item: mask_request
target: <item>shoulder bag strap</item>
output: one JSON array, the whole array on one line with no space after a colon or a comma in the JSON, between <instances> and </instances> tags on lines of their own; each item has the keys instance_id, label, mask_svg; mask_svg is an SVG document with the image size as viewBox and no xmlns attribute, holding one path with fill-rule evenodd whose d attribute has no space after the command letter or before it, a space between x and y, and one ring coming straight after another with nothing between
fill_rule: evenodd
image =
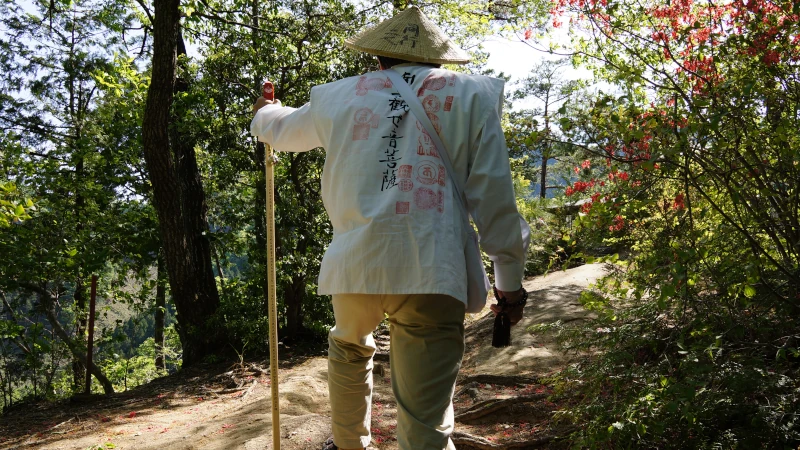
<instances>
[{"instance_id":1,"label":"shoulder bag strap","mask_svg":"<svg viewBox=\"0 0 800 450\"><path fill-rule=\"evenodd\" d=\"M465 196L462 193L464 192L457 180L449 156L447 149L435 129L417 96L415 96L408 84L399 73L392 69L384 70L384 72L392 82L393 86L398 92L408 106L417 120L423 127L433 142L437 149L439 155L453 185L453 188L458 199L461 212L467 223L469 223Z\"/></svg>"}]
</instances>

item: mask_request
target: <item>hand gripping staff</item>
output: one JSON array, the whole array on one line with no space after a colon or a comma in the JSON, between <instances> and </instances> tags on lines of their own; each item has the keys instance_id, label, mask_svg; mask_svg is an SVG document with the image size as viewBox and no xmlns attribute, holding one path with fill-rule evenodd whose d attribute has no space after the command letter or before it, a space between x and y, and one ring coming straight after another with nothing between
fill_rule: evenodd
<instances>
[{"instance_id":1,"label":"hand gripping staff","mask_svg":"<svg viewBox=\"0 0 800 450\"><path fill-rule=\"evenodd\" d=\"M270 366L269 366L271 389L271 409L273 450L280 450L280 415L279 402L278 359L277 315L276 292L275 237L274 192L274 165L278 160L271 145L265 143L266 210L266 229L268 280L268 331ZM274 85L267 80L263 85L262 96L268 100L274 100Z\"/></svg>"}]
</instances>

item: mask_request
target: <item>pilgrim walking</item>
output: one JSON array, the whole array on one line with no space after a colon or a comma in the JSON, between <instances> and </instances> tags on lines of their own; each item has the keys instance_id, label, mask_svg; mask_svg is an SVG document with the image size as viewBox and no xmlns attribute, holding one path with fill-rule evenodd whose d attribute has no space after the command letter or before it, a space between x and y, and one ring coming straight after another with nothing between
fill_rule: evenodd
<instances>
[{"instance_id":1,"label":"pilgrim walking","mask_svg":"<svg viewBox=\"0 0 800 450\"><path fill-rule=\"evenodd\" d=\"M522 286L527 226L519 220L501 119L504 82L498 79L443 70L441 64L466 64L470 58L414 5L391 18L344 41L345 46L377 56L381 70L313 87L308 103L297 109L261 97L255 105L251 133L280 151L303 152L322 147L326 153L322 179L322 197L333 226L333 239L322 258L318 294L332 296L335 324L329 335L329 381L333 438L322 446L326 449L363 449L370 441L373 354L376 349L372 334L384 317L388 317L391 338L390 373L398 410L397 439L401 450L455 449L450 437L454 428L453 393L464 350L464 313L480 311L485 304L487 288L470 216L480 232L480 246L493 261L498 304L491 309L511 326L521 319L526 296Z\"/></svg>"}]
</instances>

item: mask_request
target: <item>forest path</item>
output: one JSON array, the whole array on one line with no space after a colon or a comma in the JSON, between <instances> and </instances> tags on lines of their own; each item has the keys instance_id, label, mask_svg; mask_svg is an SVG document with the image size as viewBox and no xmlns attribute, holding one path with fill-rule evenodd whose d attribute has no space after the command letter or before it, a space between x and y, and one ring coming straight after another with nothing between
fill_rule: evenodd
<instances>
[{"instance_id":1,"label":"forest path","mask_svg":"<svg viewBox=\"0 0 800 450\"><path fill-rule=\"evenodd\" d=\"M257 450L272 449L269 376L259 364L247 363L228 370L193 369L160 379L127 392L78 404L67 402L29 406L0 417L0 449L32 448L41 449L234 449ZM578 301L580 292L604 274L602 265L593 264L526 280L524 286L531 293L523 321L512 329L512 346L496 350L490 346L493 317L487 308L470 318L466 336L467 348L454 399L457 423L454 439L459 449L522 448L555 448L559 446L553 439L566 432L550 424L554 405L546 399L552 390L542 378L564 366L574 358L560 351L553 338L546 335L529 333L526 328L539 323L578 320L588 315ZM293 358L281 363L280 383L282 448L286 450L309 450L321 448L321 444L330 434L330 413L327 384L327 362L324 357ZM391 391L385 330L378 333L379 350L374 377L372 449L395 450L396 404Z\"/></svg>"}]
</instances>

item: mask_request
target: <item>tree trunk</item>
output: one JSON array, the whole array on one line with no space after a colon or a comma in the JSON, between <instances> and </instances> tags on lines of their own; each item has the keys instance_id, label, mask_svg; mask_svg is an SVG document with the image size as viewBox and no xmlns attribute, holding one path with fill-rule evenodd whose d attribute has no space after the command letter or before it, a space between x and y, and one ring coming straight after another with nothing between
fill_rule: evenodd
<instances>
[{"instance_id":1,"label":"tree trunk","mask_svg":"<svg viewBox=\"0 0 800 450\"><path fill-rule=\"evenodd\" d=\"M549 156L550 155L543 151L541 167L540 188L540 198L545 199L546 197L547 186L546 182L547 172L547 167Z\"/></svg>"},{"instance_id":2,"label":"tree trunk","mask_svg":"<svg viewBox=\"0 0 800 450\"><path fill-rule=\"evenodd\" d=\"M548 89L544 102L545 140L542 142L544 146L542 150L541 174L540 181L540 199L546 199L547 184L546 181L548 160L550 156L549 152L550 146L549 108L550 104L549 99L550 95Z\"/></svg>"},{"instance_id":3,"label":"tree trunk","mask_svg":"<svg viewBox=\"0 0 800 450\"><path fill-rule=\"evenodd\" d=\"M82 340L86 333L87 321L86 290L82 278L79 276L75 284L74 297L76 320L76 339ZM86 353L77 357L73 358L72 366L73 378L73 388L74 392L81 392L84 387L86 378L85 369Z\"/></svg>"},{"instance_id":4,"label":"tree trunk","mask_svg":"<svg viewBox=\"0 0 800 450\"><path fill-rule=\"evenodd\" d=\"M256 246L251 256L257 270L260 270L260 274L263 280L261 293L263 300L262 310L264 315L268 314L268 284L266 250L266 208L267 204L266 191L266 155L264 143L257 141L254 148L253 159L255 163L255 186L254 201L255 207L253 217ZM260 26L259 15L259 0L251 0L251 18L253 25L251 32L251 46L254 54L258 54L260 41L258 30ZM254 74L253 82L256 92L261 92L261 84L263 80Z\"/></svg>"},{"instance_id":5,"label":"tree trunk","mask_svg":"<svg viewBox=\"0 0 800 450\"><path fill-rule=\"evenodd\" d=\"M155 347L155 365L157 369L166 370L164 354L164 335L166 296L166 271L163 254L160 250L157 261L157 285L156 290L154 335Z\"/></svg>"},{"instance_id":6,"label":"tree trunk","mask_svg":"<svg viewBox=\"0 0 800 450\"><path fill-rule=\"evenodd\" d=\"M67 346L73 358L76 359L85 358L87 350L80 339L71 339L68 334L59 321L55 309L56 299L45 289L36 285L21 282L20 286L36 293L46 317L54 332ZM89 368L91 374L101 383L105 394L114 394L113 385L97 366L92 361Z\"/></svg>"},{"instance_id":7,"label":"tree trunk","mask_svg":"<svg viewBox=\"0 0 800 450\"><path fill-rule=\"evenodd\" d=\"M86 348L70 339L66 331L61 325L58 320L52 305L48 305L45 309L46 316L52 328L62 341L66 343L73 357L77 359L82 357L86 357ZM113 385L95 364L92 361L89 369L91 373L101 384L105 394L114 394Z\"/></svg>"},{"instance_id":8,"label":"tree trunk","mask_svg":"<svg viewBox=\"0 0 800 450\"><path fill-rule=\"evenodd\" d=\"M178 131L179 127L173 126L171 111L176 83L176 52L179 41L180 23L179 0L155 0L154 5L152 73L142 125L143 148L158 218L171 292L177 310L178 330L183 348L183 365L190 366L202 360L205 356L217 353L223 346L222 333L208 324L208 320L216 311L219 305L219 298L213 274L209 241L207 237L206 204L193 147Z\"/></svg>"},{"instance_id":9,"label":"tree trunk","mask_svg":"<svg viewBox=\"0 0 800 450\"><path fill-rule=\"evenodd\" d=\"M283 297L286 309L286 323L285 336L290 340L296 338L298 333L302 327L302 302L304 297L305 285L305 277L301 275L295 275L292 279L291 284L284 284L285 288L283 293Z\"/></svg>"}]
</instances>

